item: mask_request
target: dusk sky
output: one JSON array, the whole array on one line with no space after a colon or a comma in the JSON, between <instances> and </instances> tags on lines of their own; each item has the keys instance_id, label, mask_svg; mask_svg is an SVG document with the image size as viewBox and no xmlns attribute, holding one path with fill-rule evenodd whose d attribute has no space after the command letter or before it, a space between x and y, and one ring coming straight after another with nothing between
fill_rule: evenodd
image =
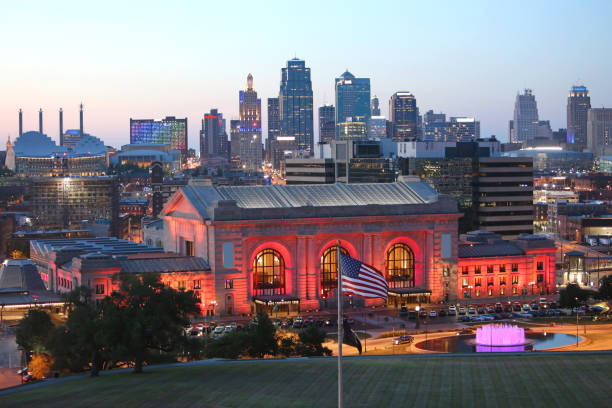
<instances>
[{"instance_id":1,"label":"dusk sky","mask_svg":"<svg viewBox=\"0 0 612 408\"><path fill-rule=\"evenodd\" d=\"M251 72L263 106L264 137L267 133L266 98L278 95L281 68L294 56L304 59L312 72L315 110L324 103L334 103L334 78L348 68L356 77L371 77L372 96L376 94L387 117L389 95L399 90L414 92L421 114L432 108L453 116L468 115L481 120L481 136L495 134L507 141L507 122L512 116L515 94L526 86L534 90L541 119L550 119L553 129L566 126L566 99L569 88L579 80L590 89L592 107L612 106L611 1L450 1L446 2L372 1L331 2L327 1L203 2L136 1L72 2L62 1L14 1L4 3L0 12L1 61L0 66L0 142L4 143L8 134L15 138L18 132L17 109L24 110L24 130L38 130L38 108L45 110L44 131L58 141L58 108L64 108L64 128L78 128L78 106L81 101L85 104L85 131L103 139L107 145L118 146L129 143L129 118L189 117L189 147L197 147L201 116L215 106L229 119L238 117L238 91L245 88L247 74Z\"/></svg>"}]
</instances>

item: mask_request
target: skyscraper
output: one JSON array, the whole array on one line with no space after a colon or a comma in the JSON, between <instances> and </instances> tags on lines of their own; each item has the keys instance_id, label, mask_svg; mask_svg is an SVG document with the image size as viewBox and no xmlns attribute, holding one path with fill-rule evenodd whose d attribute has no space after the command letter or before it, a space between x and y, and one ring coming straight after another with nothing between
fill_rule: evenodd
<instances>
[{"instance_id":1,"label":"skyscraper","mask_svg":"<svg viewBox=\"0 0 612 408\"><path fill-rule=\"evenodd\" d=\"M337 134L340 134L339 124L348 122L350 117L352 122L359 122L367 124L371 115L370 106L370 78L357 78L347 70L339 77L335 79L335 97Z\"/></svg>"},{"instance_id":2,"label":"skyscraper","mask_svg":"<svg viewBox=\"0 0 612 408\"><path fill-rule=\"evenodd\" d=\"M326 105L319 107L319 143L328 143L335 138L336 134L335 117L335 107L332 105Z\"/></svg>"},{"instance_id":3,"label":"skyscraper","mask_svg":"<svg viewBox=\"0 0 612 408\"><path fill-rule=\"evenodd\" d=\"M514 118L510 125L510 142L515 143L521 143L534 140L537 136L539 123L537 105L535 98L531 89L525 89L524 94L517 94L515 102L514 113Z\"/></svg>"},{"instance_id":4,"label":"skyscraper","mask_svg":"<svg viewBox=\"0 0 612 408\"><path fill-rule=\"evenodd\" d=\"M228 149L227 136L225 129L225 119L223 119L223 115L216 109L211 109L210 112L205 114L202 120L202 128L200 132L200 161L202 165L210 165L210 159L214 157L223 157L227 158Z\"/></svg>"},{"instance_id":5,"label":"skyscraper","mask_svg":"<svg viewBox=\"0 0 612 408\"><path fill-rule=\"evenodd\" d=\"M231 151L230 159L232 168L236 169L240 168L240 120L230 120L230 153Z\"/></svg>"},{"instance_id":6,"label":"skyscraper","mask_svg":"<svg viewBox=\"0 0 612 408\"><path fill-rule=\"evenodd\" d=\"M567 102L567 141L574 144L578 147L583 148L587 146L587 129L588 111L591 107L589 93L586 87L581 85L576 85L571 88Z\"/></svg>"},{"instance_id":7,"label":"skyscraper","mask_svg":"<svg viewBox=\"0 0 612 408\"><path fill-rule=\"evenodd\" d=\"M381 116L380 110L379 101L378 97L376 95L372 98L371 103L371 116Z\"/></svg>"},{"instance_id":8,"label":"skyscraper","mask_svg":"<svg viewBox=\"0 0 612 408\"><path fill-rule=\"evenodd\" d=\"M280 119L279 102L279 98L267 98L268 114L268 129L267 140L275 140L280 134Z\"/></svg>"},{"instance_id":9,"label":"skyscraper","mask_svg":"<svg viewBox=\"0 0 612 408\"><path fill-rule=\"evenodd\" d=\"M247 90L239 92L240 130L240 163L243 169L250 171L257 171L261 169L263 159L262 156L262 148L261 109L261 100L257 98L257 93L253 88L253 76L248 73L247 80Z\"/></svg>"},{"instance_id":10,"label":"skyscraper","mask_svg":"<svg viewBox=\"0 0 612 408\"><path fill-rule=\"evenodd\" d=\"M410 139L415 140L417 136L418 110L415 96L409 92L397 92L390 97L389 108L390 120L393 126L393 140L401 140Z\"/></svg>"},{"instance_id":11,"label":"skyscraper","mask_svg":"<svg viewBox=\"0 0 612 408\"><path fill-rule=\"evenodd\" d=\"M298 149L313 152L313 99L312 86L310 74L310 68L305 67L305 61L295 58L288 61L286 67L281 69L281 80L279 96L279 103L281 130L282 136L295 136Z\"/></svg>"}]
</instances>

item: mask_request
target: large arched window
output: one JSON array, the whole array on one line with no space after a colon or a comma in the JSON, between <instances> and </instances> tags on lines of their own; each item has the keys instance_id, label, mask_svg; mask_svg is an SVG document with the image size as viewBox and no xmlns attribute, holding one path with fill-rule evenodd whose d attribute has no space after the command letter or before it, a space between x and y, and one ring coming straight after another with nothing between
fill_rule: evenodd
<instances>
[{"instance_id":1,"label":"large arched window","mask_svg":"<svg viewBox=\"0 0 612 408\"><path fill-rule=\"evenodd\" d=\"M329 296L329 292L333 289L337 287L337 246L332 246L325 250L321 257L321 272L320 276L321 282L321 296L325 298ZM348 251L344 248L340 246L340 252L345 255L348 255Z\"/></svg>"},{"instance_id":2,"label":"large arched window","mask_svg":"<svg viewBox=\"0 0 612 408\"><path fill-rule=\"evenodd\" d=\"M390 288L403 288L414 287L415 281L415 274L414 253L406 244L398 243L391 246L386 255L386 273L388 282Z\"/></svg>"},{"instance_id":3,"label":"large arched window","mask_svg":"<svg viewBox=\"0 0 612 408\"><path fill-rule=\"evenodd\" d=\"M285 266L284 259L278 251L271 249L264 249L256 255L253 265L254 295L266 295L285 294Z\"/></svg>"}]
</instances>

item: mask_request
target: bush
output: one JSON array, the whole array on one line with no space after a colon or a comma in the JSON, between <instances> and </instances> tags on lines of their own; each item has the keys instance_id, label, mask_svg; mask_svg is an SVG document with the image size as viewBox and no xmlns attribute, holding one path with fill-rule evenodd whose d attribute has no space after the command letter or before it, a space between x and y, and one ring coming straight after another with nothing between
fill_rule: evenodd
<instances>
[{"instance_id":1,"label":"bush","mask_svg":"<svg viewBox=\"0 0 612 408\"><path fill-rule=\"evenodd\" d=\"M49 373L54 361L52 357L45 353L35 353L30 362L28 367L31 374L35 379L42 379L48 376Z\"/></svg>"}]
</instances>

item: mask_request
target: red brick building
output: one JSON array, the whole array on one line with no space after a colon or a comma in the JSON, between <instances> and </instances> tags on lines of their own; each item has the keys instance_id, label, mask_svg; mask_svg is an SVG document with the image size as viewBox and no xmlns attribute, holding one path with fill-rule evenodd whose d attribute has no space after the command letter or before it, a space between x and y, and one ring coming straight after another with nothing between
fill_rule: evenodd
<instances>
[{"instance_id":1,"label":"red brick building","mask_svg":"<svg viewBox=\"0 0 612 408\"><path fill-rule=\"evenodd\" d=\"M458 245L458 269L457 292L459 299L469 299L480 300L518 297L528 295L545 295L553 293L555 289L555 246L554 241L539 236L529 235L522 235L516 239L508 241L503 240L496 234L485 231L475 231L467 234L464 238L467 242Z\"/></svg>"},{"instance_id":2,"label":"red brick building","mask_svg":"<svg viewBox=\"0 0 612 408\"><path fill-rule=\"evenodd\" d=\"M451 301L456 299L457 220L460 216L453 198L438 194L424 182L401 182L385 184L355 184L272 186L244 186L234 187L191 185L182 188L166 204L161 215L164 220L164 251L203 258L212 268L214 292L204 294L208 302L215 302L219 314L251 313L259 309L281 312L318 309L335 306L336 288L336 244L340 241L341 250L383 272L390 285L390 303L395 305L416 300Z\"/></svg>"}]
</instances>

